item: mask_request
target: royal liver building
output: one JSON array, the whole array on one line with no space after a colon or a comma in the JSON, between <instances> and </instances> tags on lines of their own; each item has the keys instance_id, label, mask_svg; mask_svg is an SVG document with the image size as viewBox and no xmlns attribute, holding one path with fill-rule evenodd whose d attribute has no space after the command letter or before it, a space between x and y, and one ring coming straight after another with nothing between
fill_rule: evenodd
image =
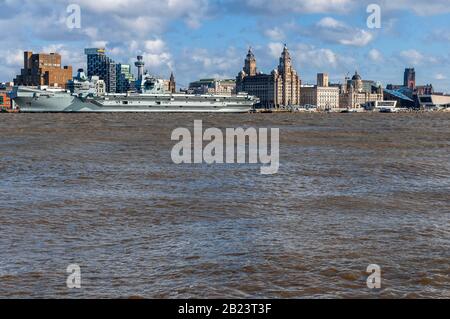
<instances>
[{"instance_id":1,"label":"royal liver building","mask_svg":"<svg viewBox=\"0 0 450 319\"><path fill-rule=\"evenodd\" d=\"M272 71L271 74L265 74L258 72L255 55L250 48L245 61L245 65L243 69L239 74L237 78L236 85L237 92L246 92L259 98L261 102L261 107L272 108L300 105L300 90L301 82L300 78L292 65L292 60L288 48L285 46L281 55L278 68Z\"/></svg>"}]
</instances>

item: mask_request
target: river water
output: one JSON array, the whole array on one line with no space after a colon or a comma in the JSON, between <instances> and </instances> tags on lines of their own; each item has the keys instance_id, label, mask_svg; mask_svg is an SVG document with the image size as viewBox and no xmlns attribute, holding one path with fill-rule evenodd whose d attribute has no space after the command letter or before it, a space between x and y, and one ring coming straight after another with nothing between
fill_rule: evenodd
<instances>
[{"instance_id":1,"label":"river water","mask_svg":"<svg viewBox=\"0 0 450 319\"><path fill-rule=\"evenodd\" d=\"M132 297L155 298L398 298L450 297L450 115L436 114L255 114L233 115L143 114L0 114L0 298L128 298ZM174 165L170 155L174 143L170 138L173 129L180 127L192 128L195 119L202 119L205 127L231 128L235 127L280 128L280 169L277 175L260 175L260 165ZM70 290L66 285L68 264L77 264L81 266L82 289ZM372 291L366 285L368 264L381 266L382 289Z\"/></svg>"}]
</instances>

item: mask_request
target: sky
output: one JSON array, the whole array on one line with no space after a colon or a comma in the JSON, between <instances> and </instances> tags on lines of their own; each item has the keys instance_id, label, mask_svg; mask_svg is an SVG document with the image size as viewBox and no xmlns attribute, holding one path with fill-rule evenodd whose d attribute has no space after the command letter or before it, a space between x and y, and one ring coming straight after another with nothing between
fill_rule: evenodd
<instances>
[{"instance_id":1,"label":"sky","mask_svg":"<svg viewBox=\"0 0 450 319\"><path fill-rule=\"evenodd\" d=\"M402 84L404 68L415 66L418 84L433 84L437 91L450 93L450 0L267 0L32 0L0 0L0 82L11 81L23 66L23 51L46 52L59 52L63 57L63 65L73 65L75 71L86 66L85 47L106 47L108 55L118 62L133 65L137 55L143 55L147 70L152 74L166 78L174 71L178 86L185 87L192 81L202 78L234 78L242 68L248 48L253 47L260 72L268 73L275 69L284 44L290 49L294 65L304 83L315 83L317 73L328 73L332 82L341 83L347 75L358 71L364 79L379 81L383 84ZM370 28L367 21L372 12L366 12L369 4L378 4L381 13L380 28ZM80 7L80 28L69 27L67 21L74 23L71 4Z\"/></svg>"}]
</instances>

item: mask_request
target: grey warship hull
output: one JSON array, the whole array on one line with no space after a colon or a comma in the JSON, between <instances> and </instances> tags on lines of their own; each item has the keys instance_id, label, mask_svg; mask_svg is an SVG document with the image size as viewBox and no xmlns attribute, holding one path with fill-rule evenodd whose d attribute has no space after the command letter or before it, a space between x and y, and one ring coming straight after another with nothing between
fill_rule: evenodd
<instances>
[{"instance_id":1,"label":"grey warship hull","mask_svg":"<svg viewBox=\"0 0 450 319\"><path fill-rule=\"evenodd\" d=\"M247 95L237 96L201 95L177 94L119 94L91 97L84 97L73 95L67 92L49 92L38 90L23 88L18 88L14 94L13 99L20 112L33 113L76 113L80 112L89 113L115 112L130 113L146 112L197 113L205 112L208 113L243 113L251 111L257 102L255 98Z\"/></svg>"}]
</instances>

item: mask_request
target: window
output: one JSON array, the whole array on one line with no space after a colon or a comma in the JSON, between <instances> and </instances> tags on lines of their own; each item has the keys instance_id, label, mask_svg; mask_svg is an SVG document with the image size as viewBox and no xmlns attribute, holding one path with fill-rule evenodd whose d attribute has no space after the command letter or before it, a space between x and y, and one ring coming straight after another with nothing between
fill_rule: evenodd
<instances>
[{"instance_id":1,"label":"window","mask_svg":"<svg viewBox=\"0 0 450 319\"><path fill-rule=\"evenodd\" d=\"M0 95L0 105L3 105L4 103L4 96Z\"/></svg>"}]
</instances>

